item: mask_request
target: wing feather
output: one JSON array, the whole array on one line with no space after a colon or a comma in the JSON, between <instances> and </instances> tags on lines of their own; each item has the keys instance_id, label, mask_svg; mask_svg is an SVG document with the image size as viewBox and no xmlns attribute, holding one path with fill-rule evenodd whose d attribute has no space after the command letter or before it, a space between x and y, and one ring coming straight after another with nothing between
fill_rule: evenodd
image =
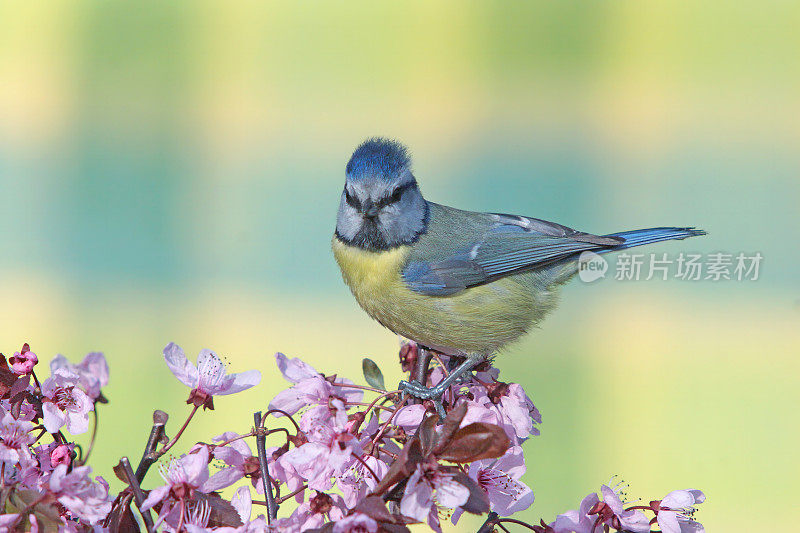
<instances>
[{"instance_id":1,"label":"wing feather","mask_svg":"<svg viewBox=\"0 0 800 533\"><path fill-rule=\"evenodd\" d=\"M411 260L403 272L404 280L412 290L432 296L445 296L519 272L545 266L583 251L606 248L619 245L624 239L617 237L602 237L577 231L562 225L532 218L499 214L488 214L490 222L474 241L444 257L433 260Z\"/></svg>"}]
</instances>

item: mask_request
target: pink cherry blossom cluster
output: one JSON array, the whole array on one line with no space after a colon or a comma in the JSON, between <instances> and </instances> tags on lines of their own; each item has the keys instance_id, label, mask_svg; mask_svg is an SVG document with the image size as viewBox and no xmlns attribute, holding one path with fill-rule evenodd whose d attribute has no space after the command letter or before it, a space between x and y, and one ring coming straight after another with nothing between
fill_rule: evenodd
<instances>
[{"instance_id":1,"label":"pink cherry blossom cluster","mask_svg":"<svg viewBox=\"0 0 800 533\"><path fill-rule=\"evenodd\" d=\"M85 531L249 532L400 533L415 523L426 523L433 531L441 531L443 519L457 525L464 512L487 516L480 533L516 524L541 533L596 533L607 531L683 533L704 531L693 515L705 496L698 489L675 491L646 505L628 502L622 485L607 486L583 499L578 510L559 515L552 523L527 524L510 517L533 504L533 491L521 480L526 468L521 444L538 433L541 415L520 385L501 381L499 371L487 362L445 391L440 406L414 399L400 390L387 390L380 370L370 359L363 360L365 386L336 375L325 375L299 359L276 353L277 368L290 386L273 397L265 414L254 413L254 426L244 432L225 431L205 442L197 442L179 457L167 457L198 412L214 409L214 397L240 392L261 383L260 371L229 374L223 359L211 350L202 350L194 363L172 342L163 351L165 363L178 380L189 388L187 417L170 439L165 432L169 416L160 410L153 413L153 424L136 469L125 456L113 470L125 487L113 497L103 478L90 479L87 463L92 444L85 451L66 436L88 432L90 413L94 413L92 443L97 429L96 407L107 401L100 389L108 384L108 367L102 354L91 353L75 366L59 355L50 362L51 377L40 383L34 370L39 360L27 344L7 360L0 353L0 498L0 531L34 530ZM402 369L433 387L461 362L407 343L399 350ZM162 481L148 490L142 487L149 469L156 465ZM260 506L264 512L254 517L254 506Z\"/></svg>"},{"instance_id":2,"label":"pink cherry blossom cluster","mask_svg":"<svg viewBox=\"0 0 800 533\"><path fill-rule=\"evenodd\" d=\"M71 442L65 434L77 435L88 431L90 415L98 403L106 403L101 388L108 384L109 370L103 355L99 353L90 353L76 366L59 354L50 363L50 377L40 382L34 370L39 359L26 342L20 350L7 359L0 353L0 505L0 531L48 530L77 531L101 525L113 506L108 483L101 477L91 478L91 467L86 466L94 440L85 450ZM50 443L41 442L46 436Z\"/></svg>"},{"instance_id":3,"label":"pink cherry blossom cluster","mask_svg":"<svg viewBox=\"0 0 800 533\"><path fill-rule=\"evenodd\" d=\"M538 533L598 533L612 530L634 533L650 533L655 524L661 533L703 533L705 528L692 517L696 511L696 505L705 501L705 496L702 491L696 489L678 490L670 492L663 499L650 501L648 505L634 505L622 502L626 496L625 485L619 482L616 486L601 485L600 495L592 492L583 499L578 510L571 510L557 516L554 522L547 524L542 520L539 525L529 527ZM648 517L645 512L652 513L653 517Z\"/></svg>"}]
</instances>

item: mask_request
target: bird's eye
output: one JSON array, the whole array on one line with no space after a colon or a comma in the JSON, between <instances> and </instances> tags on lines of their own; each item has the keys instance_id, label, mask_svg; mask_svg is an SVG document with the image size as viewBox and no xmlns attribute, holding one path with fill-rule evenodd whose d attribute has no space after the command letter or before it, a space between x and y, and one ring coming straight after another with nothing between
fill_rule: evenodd
<instances>
[{"instance_id":1,"label":"bird's eye","mask_svg":"<svg viewBox=\"0 0 800 533\"><path fill-rule=\"evenodd\" d=\"M404 193L404 188L402 187L398 187L400 188L395 189L393 193L389 196L387 204L388 203L389 204L399 202L402 197L403 191Z\"/></svg>"},{"instance_id":2,"label":"bird's eye","mask_svg":"<svg viewBox=\"0 0 800 533\"><path fill-rule=\"evenodd\" d=\"M359 200L355 196L351 195L350 191L346 188L344 189L346 202L352 207L360 211L361 206Z\"/></svg>"}]
</instances>

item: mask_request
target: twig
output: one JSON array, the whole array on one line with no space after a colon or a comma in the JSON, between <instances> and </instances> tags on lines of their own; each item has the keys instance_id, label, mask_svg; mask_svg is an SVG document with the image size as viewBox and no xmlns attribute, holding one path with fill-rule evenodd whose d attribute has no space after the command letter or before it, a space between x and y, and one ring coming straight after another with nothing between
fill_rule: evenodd
<instances>
[{"instance_id":1,"label":"twig","mask_svg":"<svg viewBox=\"0 0 800 533\"><path fill-rule=\"evenodd\" d=\"M84 465L87 463L94 446L98 428L99 415L97 409L97 404L95 403L93 411L93 427L88 448L85 455L81 454L80 464Z\"/></svg>"},{"instance_id":2,"label":"twig","mask_svg":"<svg viewBox=\"0 0 800 533\"><path fill-rule=\"evenodd\" d=\"M276 500L276 503L280 504L292 497L307 489L309 485L305 484L304 483L301 487L290 493Z\"/></svg>"},{"instance_id":3,"label":"twig","mask_svg":"<svg viewBox=\"0 0 800 533\"><path fill-rule=\"evenodd\" d=\"M339 383L334 383L333 386L336 387L340 387L351 388L369 391L377 393L383 393L387 391L371 387L353 384Z\"/></svg>"},{"instance_id":4,"label":"twig","mask_svg":"<svg viewBox=\"0 0 800 533\"><path fill-rule=\"evenodd\" d=\"M394 408L381 405L376 405L378 399L371 403L361 402L347 401L345 405L351 406L349 405L362 406L366 406L369 408L364 412L367 413L373 408L378 409L382 409L390 412L394 412ZM392 392L398 392L397 390Z\"/></svg>"},{"instance_id":5,"label":"twig","mask_svg":"<svg viewBox=\"0 0 800 533\"><path fill-rule=\"evenodd\" d=\"M215 448L218 447L222 447L227 445L235 441L254 436L256 434L252 431L249 433L235 437L231 439L222 442L218 444L212 444L208 446Z\"/></svg>"},{"instance_id":6,"label":"twig","mask_svg":"<svg viewBox=\"0 0 800 533\"><path fill-rule=\"evenodd\" d=\"M501 525L503 523L509 523L519 525L524 527L530 530L535 531L533 526L523 521L515 519L509 518L503 518L493 522L497 525Z\"/></svg>"},{"instance_id":7,"label":"twig","mask_svg":"<svg viewBox=\"0 0 800 533\"><path fill-rule=\"evenodd\" d=\"M262 425L266 415L262 418L260 410L254 413L254 420L255 428L261 427L263 431L256 431L256 445L258 453L261 477L267 504L267 520L270 525L272 521L277 518L278 506L274 498L272 487L272 481L269 474L268 465L268 460L266 454L266 433L263 429Z\"/></svg>"},{"instance_id":8,"label":"twig","mask_svg":"<svg viewBox=\"0 0 800 533\"><path fill-rule=\"evenodd\" d=\"M134 473L129 460L126 456L121 458L120 463L121 464L128 483L131 488L136 506L140 513L147 529L148 533L153 533L155 530L154 524L149 510L143 511L140 509L145 499L144 494Z\"/></svg>"},{"instance_id":9,"label":"twig","mask_svg":"<svg viewBox=\"0 0 800 533\"><path fill-rule=\"evenodd\" d=\"M36 375L34 370L32 369L30 374L32 377L34 381L36 389L39 391L41 391L41 385Z\"/></svg>"},{"instance_id":10,"label":"twig","mask_svg":"<svg viewBox=\"0 0 800 533\"><path fill-rule=\"evenodd\" d=\"M168 420L168 414L157 409L153 414L153 425L144 450L142 457L136 470L135 476L138 483L142 483L149 469L157 460L159 456L154 453L158 444L164 438L165 426Z\"/></svg>"},{"instance_id":11,"label":"twig","mask_svg":"<svg viewBox=\"0 0 800 533\"><path fill-rule=\"evenodd\" d=\"M275 500L277 504L280 504L309 488L307 484L303 484L302 486L290 493L283 497L279 497ZM252 503L258 505L267 506L267 501L253 500Z\"/></svg>"},{"instance_id":12,"label":"twig","mask_svg":"<svg viewBox=\"0 0 800 533\"><path fill-rule=\"evenodd\" d=\"M362 464L375 480L376 482L380 483L380 479L366 462L366 461L355 453L351 452L352 456L361 464Z\"/></svg>"},{"instance_id":13,"label":"twig","mask_svg":"<svg viewBox=\"0 0 800 533\"><path fill-rule=\"evenodd\" d=\"M377 435L372 439L372 445L370 450L370 454L373 454L377 445L377 443L386 431L394 418L397 414L402 408L408 400L410 395L404 394L394 413L392 413L388 420L382 425Z\"/></svg>"},{"instance_id":14,"label":"twig","mask_svg":"<svg viewBox=\"0 0 800 533\"><path fill-rule=\"evenodd\" d=\"M439 354L439 353L438 353L434 351L431 352L433 357L441 368L445 377L449 376L449 372L446 365Z\"/></svg>"},{"instance_id":15,"label":"twig","mask_svg":"<svg viewBox=\"0 0 800 533\"><path fill-rule=\"evenodd\" d=\"M272 408L265 413L260 426L263 428L267 417L271 414L276 413L282 414L290 420L295 427L298 433L302 432L301 431L298 424L290 414L285 411L278 409Z\"/></svg>"},{"instance_id":16,"label":"twig","mask_svg":"<svg viewBox=\"0 0 800 533\"><path fill-rule=\"evenodd\" d=\"M186 420L178 431L172 439L161 449L157 453L158 458L163 455L176 444L179 439L185 430L200 406L198 405L194 405L192 410L188 416Z\"/></svg>"},{"instance_id":17,"label":"twig","mask_svg":"<svg viewBox=\"0 0 800 533\"><path fill-rule=\"evenodd\" d=\"M387 455L394 460L397 460L398 455L388 451L383 447L377 447L377 451L380 453L383 453Z\"/></svg>"}]
</instances>

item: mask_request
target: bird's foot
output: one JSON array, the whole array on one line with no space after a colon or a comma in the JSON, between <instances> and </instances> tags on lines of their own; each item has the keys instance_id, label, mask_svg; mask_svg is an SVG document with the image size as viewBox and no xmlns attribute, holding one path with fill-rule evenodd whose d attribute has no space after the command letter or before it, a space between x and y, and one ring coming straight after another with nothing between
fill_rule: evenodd
<instances>
[{"instance_id":1,"label":"bird's foot","mask_svg":"<svg viewBox=\"0 0 800 533\"><path fill-rule=\"evenodd\" d=\"M465 359L440 382L436 385L432 387L428 387L416 380L408 381L401 381L397 388L413 397L423 400L429 400L433 402L441 421L443 421L446 415L442 402L442 396L447 389L461 378L465 374L467 374L484 359L481 355L472 355Z\"/></svg>"},{"instance_id":2,"label":"bird's foot","mask_svg":"<svg viewBox=\"0 0 800 533\"><path fill-rule=\"evenodd\" d=\"M432 402L441 420L444 420L446 414L442 402L442 396L448 386L440 384L433 387L428 387L416 381L408 381L404 380L399 383L398 389L412 397L422 400L428 400Z\"/></svg>"}]
</instances>

